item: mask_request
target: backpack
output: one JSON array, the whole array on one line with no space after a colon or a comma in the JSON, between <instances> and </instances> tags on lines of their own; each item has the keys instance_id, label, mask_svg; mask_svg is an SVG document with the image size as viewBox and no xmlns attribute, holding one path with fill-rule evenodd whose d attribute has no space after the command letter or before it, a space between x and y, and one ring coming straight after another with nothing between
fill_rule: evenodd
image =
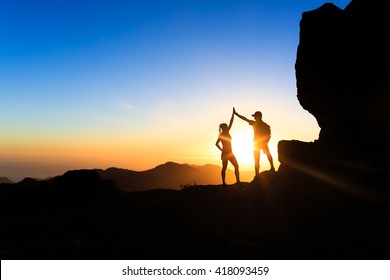
<instances>
[{"instance_id":1,"label":"backpack","mask_svg":"<svg viewBox=\"0 0 390 280\"><path fill-rule=\"evenodd\" d=\"M259 125L260 132L260 136L262 140L263 141L268 143L271 137L271 129L269 125L267 123L263 122Z\"/></svg>"}]
</instances>

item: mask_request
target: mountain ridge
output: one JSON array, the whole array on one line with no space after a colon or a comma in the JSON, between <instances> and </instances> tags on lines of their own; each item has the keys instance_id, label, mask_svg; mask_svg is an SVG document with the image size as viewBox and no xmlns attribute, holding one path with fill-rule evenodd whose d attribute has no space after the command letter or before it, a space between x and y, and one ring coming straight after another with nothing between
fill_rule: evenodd
<instances>
[{"instance_id":1,"label":"mountain ridge","mask_svg":"<svg viewBox=\"0 0 390 280\"><path fill-rule=\"evenodd\" d=\"M137 171L114 167L111 167L104 170L102 169L93 169L105 180L111 180L116 183L117 187L122 190L127 192L148 190L157 188L170 189L180 189L185 186L201 184L199 185L212 185L221 184L220 166L209 164L203 165L181 164L169 161L153 168L143 171ZM228 169L227 174L227 182L234 183L234 175L232 171Z\"/></svg>"},{"instance_id":2,"label":"mountain ridge","mask_svg":"<svg viewBox=\"0 0 390 280\"><path fill-rule=\"evenodd\" d=\"M183 186L198 185L221 185L221 166L213 164L208 164L200 165L185 163L179 163L171 161L167 161L152 168L144 170L135 170L112 166L105 169L100 168L84 169L86 168L76 169L70 169L61 174L45 178L37 178L25 177L19 181L15 182L4 176L0 177L0 184L21 184L28 185L24 181L33 179L36 181L48 182L65 174L71 171L90 170L95 171L105 180L110 180L116 183L119 189L127 192L148 190L158 188L180 190ZM235 177L233 171L228 168L226 174L226 179L228 184L235 184ZM240 171L241 181L252 181L252 172L248 171Z\"/></svg>"}]
</instances>

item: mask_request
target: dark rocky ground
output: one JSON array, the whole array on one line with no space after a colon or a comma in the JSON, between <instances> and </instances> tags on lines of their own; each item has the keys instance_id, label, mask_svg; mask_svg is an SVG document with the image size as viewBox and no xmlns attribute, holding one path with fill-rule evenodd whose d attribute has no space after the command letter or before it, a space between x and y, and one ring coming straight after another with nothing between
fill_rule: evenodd
<instances>
[{"instance_id":1,"label":"dark rocky ground","mask_svg":"<svg viewBox=\"0 0 390 280\"><path fill-rule=\"evenodd\" d=\"M163 189L129 193L120 192L110 181L101 180L95 171L71 171L52 182L39 182L31 180L15 185L1 185L1 221L2 233L0 249L2 259L386 259L390 258L388 193L379 186L374 192L372 187L363 186L356 192L313 178L295 175L282 170L278 172L263 172L255 182L225 187L217 186L191 186L179 191Z\"/></svg>"}]
</instances>

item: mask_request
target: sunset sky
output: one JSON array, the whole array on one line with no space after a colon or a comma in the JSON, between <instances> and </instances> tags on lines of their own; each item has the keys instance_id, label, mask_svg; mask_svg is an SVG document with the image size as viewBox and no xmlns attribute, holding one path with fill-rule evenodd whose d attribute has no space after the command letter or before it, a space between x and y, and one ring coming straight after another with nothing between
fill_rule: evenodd
<instances>
[{"instance_id":1,"label":"sunset sky","mask_svg":"<svg viewBox=\"0 0 390 280\"><path fill-rule=\"evenodd\" d=\"M0 175L16 181L28 176L42 178L61 174L70 169L119 167L136 170L145 170L168 161L201 165L210 163L220 165L220 152L215 146L220 123L229 121L233 105L241 115L249 117L257 110L263 111L263 120L271 125L272 133L270 148L277 164L277 141L294 139L312 141L318 138L319 128L314 117L302 108L296 98L296 85L294 65L299 37L299 23L302 12L314 9L326 2L319 0L162 0L158 1L144 0L96 0L92 1L76 0L3 0L0 4ZM235 119L232 130L233 148L242 170L253 170L252 149L253 129L240 119ZM343 10L350 0L338 0L332 2ZM262 160L261 169L269 169L268 163Z\"/></svg>"}]
</instances>

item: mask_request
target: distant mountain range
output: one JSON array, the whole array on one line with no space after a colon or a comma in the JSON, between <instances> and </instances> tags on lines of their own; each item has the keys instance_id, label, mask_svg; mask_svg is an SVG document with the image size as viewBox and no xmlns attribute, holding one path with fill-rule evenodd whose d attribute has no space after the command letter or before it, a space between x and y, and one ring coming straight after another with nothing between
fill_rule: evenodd
<instances>
[{"instance_id":1,"label":"distant mountain range","mask_svg":"<svg viewBox=\"0 0 390 280\"><path fill-rule=\"evenodd\" d=\"M181 164L173 162L167 162L151 169L143 171L136 171L113 167L104 170L100 169L96 169L90 170L97 172L103 180L110 180L114 182L119 189L126 192L150 190L151 189L172 189L179 190L185 187L199 185L220 185L222 181L221 176L221 166L208 164L202 166L187 164ZM227 184L235 184L235 177L233 172L227 168L226 177ZM51 178L43 179L38 179L26 178L17 184L27 185L26 180L29 182L32 180L37 181L50 181L54 178L61 177L62 175ZM241 177L241 181L252 181L251 172L240 172ZM16 183L6 177L0 177L0 184L14 184Z\"/></svg>"},{"instance_id":2,"label":"distant mountain range","mask_svg":"<svg viewBox=\"0 0 390 280\"><path fill-rule=\"evenodd\" d=\"M203 166L192 165L188 164L180 164L172 162L167 162L152 169L144 171L135 171L111 167L105 170L97 169L96 170L104 180L111 180L115 182L118 188L126 192L133 191L140 191L159 188L168 189L180 189L183 187L193 185L214 185L221 184L221 166L207 164ZM233 172L231 170L227 170L226 178L228 183L234 183L235 181Z\"/></svg>"}]
</instances>

